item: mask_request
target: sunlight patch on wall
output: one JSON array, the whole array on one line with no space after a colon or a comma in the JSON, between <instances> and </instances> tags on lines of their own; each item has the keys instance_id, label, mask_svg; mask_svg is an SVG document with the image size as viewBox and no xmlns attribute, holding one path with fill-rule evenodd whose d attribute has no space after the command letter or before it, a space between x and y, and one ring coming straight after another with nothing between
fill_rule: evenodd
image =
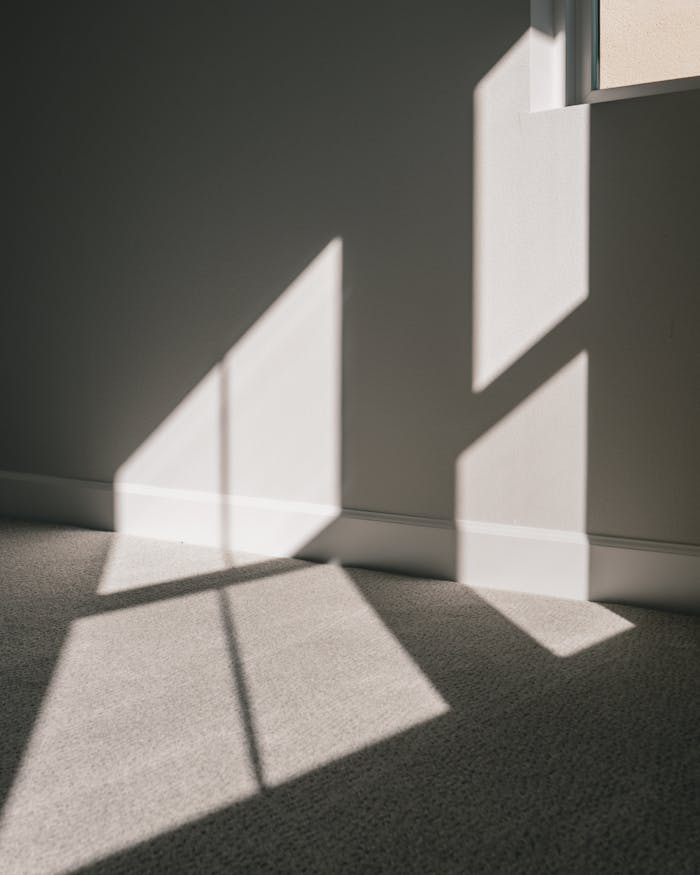
<instances>
[{"instance_id":1,"label":"sunlight patch on wall","mask_svg":"<svg viewBox=\"0 0 700 875\"><path fill-rule=\"evenodd\" d=\"M218 493L220 484L221 437L220 420L220 378L217 366L211 369L183 400L119 468L114 481L116 486L131 485L158 487L210 493ZM116 513L119 530L129 530L127 493L122 490L118 494Z\"/></svg>"},{"instance_id":2,"label":"sunlight patch on wall","mask_svg":"<svg viewBox=\"0 0 700 875\"><path fill-rule=\"evenodd\" d=\"M148 603L124 608L83 617L72 624L0 822L0 871L9 872L10 861L21 861L24 871L55 873L72 870L252 796L444 714L449 707L339 567L309 566L300 570Z\"/></svg>"},{"instance_id":3,"label":"sunlight patch on wall","mask_svg":"<svg viewBox=\"0 0 700 875\"><path fill-rule=\"evenodd\" d=\"M569 657L635 628L633 623L602 605L583 601L552 599L550 603L540 598L536 600L526 595L498 590L480 589L478 595L510 622L555 656L564 658Z\"/></svg>"},{"instance_id":4,"label":"sunlight patch on wall","mask_svg":"<svg viewBox=\"0 0 700 875\"><path fill-rule=\"evenodd\" d=\"M508 589L584 598L587 592L588 552L585 537L587 484L587 352L582 352L461 453L456 465L456 514L458 529L458 579L464 582Z\"/></svg>"},{"instance_id":5,"label":"sunlight patch on wall","mask_svg":"<svg viewBox=\"0 0 700 875\"><path fill-rule=\"evenodd\" d=\"M585 527L586 513L587 415L587 352L582 352L548 380L476 441L462 452L457 463L457 515L460 519L582 532Z\"/></svg>"},{"instance_id":6,"label":"sunlight patch on wall","mask_svg":"<svg viewBox=\"0 0 700 875\"><path fill-rule=\"evenodd\" d=\"M229 459L231 484L238 495L324 504L337 504L339 485L338 458L340 435L340 376L342 245L340 240L334 240L234 346L222 362L228 378L227 402L231 426L225 451Z\"/></svg>"},{"instance_id":7,"label":"sunlight patch on wall","mask_svg":"<svg viewBox=\"0 0 700 875\"><path fill-rule=\"evenodd\" d=\"M251 552L285 553L303 545L337 515L340 501L340 423L342 284L342 240L334 239L118 470L115 480L115 517L117 531L202 543Z\"/></svg>"},{"instance_id":8,"label":"sunlight patch on wall","mask_svg":"<svg viewBox=\"0 0 700 875\"><path fill-rule=\"evenodd\" d=\"M524 35L478 84L474 94L474 264L473 291L473 390L482 391L588 297L588 241L589 237L588 176L589 125L587 106L532 113L531 96L541 101L554 100L542 83L531 76L531 52L542 56L546 40L561 40L561 35L550 36L534 30Z\"/></svg>"}]
</instances>

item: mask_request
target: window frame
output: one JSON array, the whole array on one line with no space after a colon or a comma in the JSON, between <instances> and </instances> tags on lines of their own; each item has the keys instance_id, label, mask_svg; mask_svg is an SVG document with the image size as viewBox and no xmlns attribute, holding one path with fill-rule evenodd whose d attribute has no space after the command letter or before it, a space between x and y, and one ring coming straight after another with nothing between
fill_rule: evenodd
<instances>
[{"instance_id":1,"label":"window frame","mask_svg":"<svg viewBox=\"0 0 700 875\"><path fill-rule=\"evenodd\" d=\"M606 88L600 88L600 0L566 0L567 10L567 21L572 20L575 37L575 74L576 82L574 102L590 104L637 97L699 89L700 85L700 75Z\"/></svg>"}]
</instances>

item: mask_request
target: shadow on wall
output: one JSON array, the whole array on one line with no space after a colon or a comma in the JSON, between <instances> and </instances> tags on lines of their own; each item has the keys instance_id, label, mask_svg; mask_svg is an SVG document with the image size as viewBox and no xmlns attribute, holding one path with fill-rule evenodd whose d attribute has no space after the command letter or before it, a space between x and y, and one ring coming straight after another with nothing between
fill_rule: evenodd
<instances>
[{"instance_id":1,"label":"shadow on wall","mask_svg":"<svg viewBox=\"0 0 700 875\"><path fill-rule=\"evenodd\" d=\"M698 96L691 93L613 106L532 113L530 24L524 4L508 1L497 10L376 4L368 15L316 5L239 12L216 2L196 14L185 5L99 12L84 4L15 21L18 89L9 265L11 335L2 348L7 375L23 360L22 381L9 379L5 395L13 427L0 435L3 468L115 484L117 527L268 552L292 552L522 588L532 586L565 595L611 595L590 581L603 556L587 535L697 545L692 484L697 427L690 328L695 312L692 236L694 141L681 131ZM646 165L660 168L641 193L637 178ZM550 39L540 23L538 50ZM34 337L32 357L19 346Z\"/></svg>"},{"instance_id":2,"label":"shadow on wall","mask_svg":"<svg viewBox=\"0 0 700 875\"><path fill-rule=\"evenodd\" d=\"M592 548L591 596L627 601L638 588L641 602L655 600L699 610L700 604L700 575L697 546L700 542L700 474L697 450L700 439L700 364L696 330L700 320L700 260L697 255L697 192L700 188L700 167L693 157L700 143L700 91L592 106L590 136L590 252L591 310L588 329L589 371L589 404L587 498L587 531L601 535L614 535L664 545L675 554L672 558L645 549L635 552L635 561L624 566ZM663 579L667 591L660 592L658 580Z\"/></svg>"},{"instance_id":3,"label":"shadow on wall","mask_svg":"<svg viewBox=\"0 0 700 875\"><path fill-rule=\"evenodd\" d=\"M463 449L457 456L454 497L427 515L425 496L414 504L399 495L369 503L365 467L382 483L401 470L400 459L423 422L354 454L357 423L382 422L408 382L392 371L385 394L350 415L357 398L366 400L388 369L383 360L360 383L350 375L363 365L367 336L353 336L341 323L345 271L344 313L352 320L357 303L349 278L357 273L339 238L328 244L232 348L202 383L120 468L116 476L117 526L125 530L270 553L285 553L460 579L472 583L576 597L614 598L692 606L696 597L696 550L677 546L697 542L690 485L697 418L683 428L691 384L685 356L693 348L690 336L660 342L659 319L670 307L662 279L672 284L675 314L697 306L687 294L692 243L692 198L673 197L674 242L639 275L635 314L648 331L620 333L620 317L630 307L631 286L615 273L639 250L651 252L661 232L658 207L670 189L665 173L646 189L641 210L635 209L637 178L617 171L636 144L644 143L644 161L668 162L668 148L676 149L672 166L689 167L693 158L678 129L683 112L666 97L651 105L663 135L651 140L642 129L645 108L640 103L625 124L604 125L622 111L581 106L553 112L532 112L533 30L522 36L479 81L474 91L471 355L471 392L443 400L444 412L435 414L428 464L411 471L435 471L435 434L461 420ZM394 320L377 314L387 351L397 347ZM670 398L656 372L676 371ZM657 362L651 380L638 380L650 361ZM413 402L423 413L430 402L422 392ZM596 385L588 385L591 353L595 364ZM655 454L658 475L650 476L647 460ZM434 363L419 378L432 386ZM671 579L670 588L659 594L658 578ZM673 441L672 465L661 449ZM589 420L590 405L607 411ZM665 411L670 408L675 422L671 433ZM603 131L592 146L592 126ZM609 207L615 185L617 211ZM548 36L538 33L538 52ZM680 553L669 560L668 544Z\"/></svg>"},{"instance_id":4,"label":"shadow on wall","mask_svg":"<svg viewBox=\"0 0 700 875\"><path fill-rule=\"evenodd\" d=\"M232 482L238 504L229 512L274 516L276 501L313 504L327 523L329 507L394 512L451 522L454 484L452 462L463 439L465 372L468 368L472 137L470 103L473 86L528 22L516 3L495 21L483 8L427 10L419 5L375 4L367 14L310 4L232 14L230 4L212 4L195 15L185 5L100 13L81 3L60 15L48 6L28 24L17 10L17 139L13 144L15 218L8 261L12 334L1 349L8 365L24 359L22 381L9 380L5 397L16 427L0 435L3 468L110 484L143 444L238 343L333 240L342 240L343 344L312 361L313 389L333 394L341 380L334 357L342 353L342 424L335 393L326 412L308 387L290 383L324 331L305 347L296 337L294 368L287 362L269 399L270 381L256 387L259 398L239 394L242 375L234 368L227 391L253 418L267 401L273 405L243 435L194 434L208 442L208 455L156 460L175 475L166 488L187 488L193 503L222 478ZM282 471L288 494L266 488L292 453L313 461L303 486L286 482L307 472ZM20 356L18 337L34 337L33 357ZM229 471L219 471L221 445L231 443ZM203 390L205 408L215 393L213 375ZM304 522L296 541L312 535ZM323 484L313 482L320 463Z\"/></svg>"},{"instance_id":5,"label":"shadow on wall","mask_svg":"<svg viewBox=\"0 0 700 875\"><path fill-rule=\"evenodd\" d=\"M118 470L114 480L116 530L262 553L295 554L329 519L336 517L340 507L340 448L342 240L332 241Z\"/></svg>"},{"instance_id":6,"label":"shadow on wall","mask_svg":"<svg viewBox=\"0 0 700 875\"><path fill-rule=\"evenodd\" d=\"M110 483L121 466L320 253L336 237L343 242L344 325L344 497L348 505L391 509L392 497L429 515L445 517L452 484L447 461L438 479L420 460L442 458L459 431L443 415L437 440L427 415L432 402L437 415L462 384L468 334L471 129L469 102L473 84L508 45L510 26L489 20L482 10L427 10L406 4L375 4L367 15L314 4L234 13L226 2L196 12L182 6L97 13L86 3L60 14L48 7L28 25L17 11L18 116L13 195L17 208L10 257L12 336L34 336L34 355L26 360L22 383L8 381L7 402L16 413L17 430L2 436L3 467ZM416 476L386 470L382 449L394 447ZM436 369L452 375L443 398L428 392ZM465 52L466 34L479 31L482 50ZM10 336L3 352L10 364L18 342ZM410 429L411 443L399 438Z\"/></svg>"}]
</instances>

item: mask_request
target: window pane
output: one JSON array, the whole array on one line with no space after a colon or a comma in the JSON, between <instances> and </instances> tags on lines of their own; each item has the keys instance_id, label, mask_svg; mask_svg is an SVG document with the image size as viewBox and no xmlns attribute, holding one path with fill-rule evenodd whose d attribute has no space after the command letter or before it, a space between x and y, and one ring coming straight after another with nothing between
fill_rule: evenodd
<instances>
[{"instance_id":1,"label":"window pane","mask_svg":"<svg viewBox=\"0 0 700 875\"><path fill-rule=\"evenodd\" d=\"M700 75L700 0L600 0L600 87L605 88Z\"/></svg>"}]
</instances>

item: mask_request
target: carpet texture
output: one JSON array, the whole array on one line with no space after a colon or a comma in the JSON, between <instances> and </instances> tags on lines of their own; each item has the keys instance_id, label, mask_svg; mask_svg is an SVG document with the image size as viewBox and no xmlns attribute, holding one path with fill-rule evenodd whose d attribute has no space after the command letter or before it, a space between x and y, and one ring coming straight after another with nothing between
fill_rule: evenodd
<instances>
[{"instance_id":1,"label":"carpet texture","mask_svg":"<svg viewBox=\"0 0 700 875\"><path fill-rule=\"evenodd\" d=\"M470 589L462 585L289 560L273 560L79 529L6 521L0 523L0 873L78 873L674 873L700 873L700 617Z\"/></svg>"}]
</instances>

